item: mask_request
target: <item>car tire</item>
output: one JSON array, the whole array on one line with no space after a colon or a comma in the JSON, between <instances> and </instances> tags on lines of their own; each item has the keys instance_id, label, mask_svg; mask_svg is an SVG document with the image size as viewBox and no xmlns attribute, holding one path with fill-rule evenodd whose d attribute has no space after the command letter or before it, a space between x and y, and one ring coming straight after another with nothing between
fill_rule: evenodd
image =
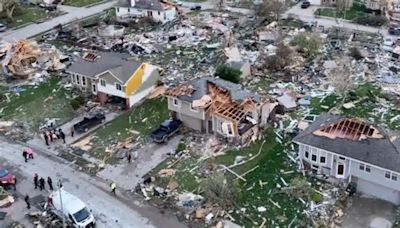
<instances>
[{"instance_id":1,"label":"car tire","mask_svg":"<svg viewBox=\"0 0 400 228\"><path fill-rule=\"evenodd\" d=\"M163 140L164 143L167 143L168 139L167 137L164 137Z\"/></svg>"},{"instance_id":2,"label":"car tire","mask_svg":"<svg viewBox=\"0 0 400 228\"><path fill-rule=\"evenodd\" d=\"M105 121L105 119L103 119L102 118L101 123L104 123Z\"/></svg>"}]
</instances>

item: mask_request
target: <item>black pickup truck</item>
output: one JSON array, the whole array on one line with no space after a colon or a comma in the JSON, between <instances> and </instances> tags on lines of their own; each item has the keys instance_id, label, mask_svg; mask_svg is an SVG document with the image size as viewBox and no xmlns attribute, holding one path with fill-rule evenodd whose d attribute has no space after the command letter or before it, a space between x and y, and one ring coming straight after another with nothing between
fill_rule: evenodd
<instances>
[{"instance_id":1,"label":"black pickup truck","mask_svg":"<svg viewBox=\"0 0 400 228\"><path fill-rule=\"evenodd\" d=\"M151 133L151 138L153 141L158 143L167 142L168 138L175 134L179 130L182 125L182 123L180 120L174 119L167 119L169 120L165 120L160 126L160 127Z\"/></svg>"},{"instance_id":2,"label":"black pickup truck","mask_svg":"<svg viewBox=\"0 0 400 228\"><path fill-rule=\"evenodd\" d=\"M75 131L79 133L87 132L89 129L105 121L105 117L104 114L99 113L89 117L83 117L85 118L81 121L73 125Z\"/></svg>"}]
</instances>

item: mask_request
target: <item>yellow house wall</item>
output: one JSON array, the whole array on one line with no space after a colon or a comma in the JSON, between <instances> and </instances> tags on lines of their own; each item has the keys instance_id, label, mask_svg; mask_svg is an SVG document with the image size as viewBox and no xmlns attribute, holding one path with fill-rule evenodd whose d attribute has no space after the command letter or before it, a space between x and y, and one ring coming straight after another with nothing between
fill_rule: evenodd
<instances>
[{"instance_id":1,"label":"yellow house wall","mask_svg":"<svg viewBox=\"0 0 400 228\"><path fill-rule=\"evenodd\" d=\"M126 96L130 96L131 95L138 89L139 89L142 83L142 80L146 66L143 62L140 67L135 71L125 85L125 92Z\"/></svg>"}]
</instances>

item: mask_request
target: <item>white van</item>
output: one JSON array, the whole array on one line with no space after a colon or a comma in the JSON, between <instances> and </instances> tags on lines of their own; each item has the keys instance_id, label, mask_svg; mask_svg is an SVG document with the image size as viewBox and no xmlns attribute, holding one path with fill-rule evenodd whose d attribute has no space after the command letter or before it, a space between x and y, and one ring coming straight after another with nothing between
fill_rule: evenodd
<instances>
[{"instance_id":1,"label":"white van","mask_svg":"<svg viewBox=\"0 0 400 228\"><path fill-rule=\"evenodd\" d=\"M61 189L52 192L49 197L52 202L50 206L57 215L61 217L63 216L67 219L77 228L88 228L95 227L95 219L94 217L87 207L86 204L74 195L66 191L61 188ZM62 201L62 207L60 206ZM61 193L61 198L59 197Z\"/></svg>"}]
</instances>

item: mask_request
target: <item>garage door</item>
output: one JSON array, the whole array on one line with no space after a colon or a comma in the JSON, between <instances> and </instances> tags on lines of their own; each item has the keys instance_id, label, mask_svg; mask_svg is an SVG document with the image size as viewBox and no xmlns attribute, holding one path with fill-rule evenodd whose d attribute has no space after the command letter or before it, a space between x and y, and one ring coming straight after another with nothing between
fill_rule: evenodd
<instances>
[{"instance_id":1,"label":"garage door","mask_svg":"<svg viewBox=\"0 0 400 228\"><path fill-rule=\"evenodd\" d=\"M357 184L357 191L364 194L371 195L376 197L396 204L396 205L400 204L400 195L398 191L390 189L380 185L377 185L366 180L362 179L358 179Z\"/></svg>"}]
</instances>

